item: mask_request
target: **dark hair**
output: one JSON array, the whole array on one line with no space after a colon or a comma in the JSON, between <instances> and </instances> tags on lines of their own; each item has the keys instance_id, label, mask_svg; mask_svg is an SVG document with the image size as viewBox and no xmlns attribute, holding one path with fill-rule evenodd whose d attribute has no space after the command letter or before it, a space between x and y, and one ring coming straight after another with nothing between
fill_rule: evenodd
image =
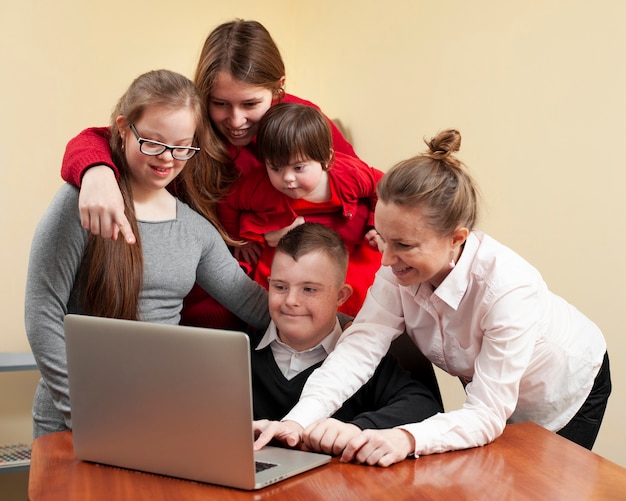
<instances>
[{"instance_id":1,"label":"dark hair","mask_svg":"<svg viewBox=\"0 0 626 501\"><path fill-rule=\"evenodd\" d=\"M276 248L276 252L282 252L292 257L296 262L301 256L315 252L324 254L328 256L332 262L336 264L338 273L338 277L341 282L345 281L349 258L348 252L344 242L335 230L319 223L307 222L292 229L283 236L279 241Z\"/></svg>"},{"instance_id":2,"label":"dark hair","mask_svg":"<svg viewBox=\"0 0 626 501\"><path fill-rule=\"evenodd\" d=\"M377 187L379 201L406 207L420 207L424 209L429 225L442 235L450 234L459 227L465 227L471 231L477 223L479 191L477 186L464 165L452 154L460 150L461 136L458 131L451 129L439 133L430 141L425 141L429 148L427 152L400 162L390 169L383 177Z\"/></svg>"},{"instance_id":3,"label":"dark hair","mask_svg":"<svg viewBox=\"0 0 626 501\"><path fill-rule=\"evenodd\" d=\"M127 128L133 123L140 119L146 109L153 106L163 106L171 108L188 108L194 113L196 124L196 139L203 136L204 108L193 82L180 74L166 70L156 70L138 76L119 100L111 116L111 138L110 143L115 165L119 166L120 176L120 186L125 206L125 212L137 241L135 245L128 245L122 238L116 241L91 235L88 240L79 275L79 299L84 313L96 316L120 318L137 320L139 315L138 309L139 297L143 283L143 252L134 209L132 193L129 177L129 169L123 149L123 141L116 120L119 115L123 117L122 128ZM193 162L197 157L193 157L189 162Z\"/></svg>"},{"instance_id":4,"label":"dark hair","mask_svg":"<svg viewBox=\"0 0 626 501\"><path fill-rule=\"evenodd\" d=\"M333 153L332 135L330 126L328 121L322 112L315 108L301 104L293 103L278 103L270 108L261 119L257 133L257 154L260 160L273 166L280 167L287 165L294 161L313 160L322 164L323 169L327 170L332 159Z\"/></svg>"}]
</instances>

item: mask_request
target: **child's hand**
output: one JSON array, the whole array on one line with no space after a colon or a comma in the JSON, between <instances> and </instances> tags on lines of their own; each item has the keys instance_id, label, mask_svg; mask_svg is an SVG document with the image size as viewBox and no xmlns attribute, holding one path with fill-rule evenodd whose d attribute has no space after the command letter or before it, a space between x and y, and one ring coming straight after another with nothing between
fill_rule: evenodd
<instances>
[{"instance_id":1,"label":"child's hand","mask_svg":"<svg viewBox=\"0 0 626 501\"><path fill-rule=\"evenodd\" d=\"M375 229L371 229L365 234L365 238L370 246L374 249L380 251L378 252L383 252L383 243L381 237Z\"/></svg>"},{"instance_id":2,"label":"child's hand","mask_svg":"<svg viewBox=\"0 0 626 501\"><path fill-rule=\"evenodd\" d=\"M234 252L234 256L237 260L242 261L251 265L255 265L258 261L261 254L262 250L260 243L256 242L249 241L242 246L235 247Z\"/></svg>"},{"instance_id":3,"label":"child's hand","mask_svg":"<svg viewBox=\"0 0 626 501\"><path fill-rule=\"evenodd\" d=\"M276 247L280 239L290 230L304 223L305 221L304 217L298 216L290 226L281 229L269 232L264 234L265 240L267 244L271 247Z\"/></svg>"},{"instance_id":4,"label":"child's hand","mask_svg":"<svg viewBox=\"0 0 626 501\"><path fill-rule=\"evenodd\" d=\"M291 448L301 446L303 428L299 424L293 421L271 421L264 419L265 420L253 421L253 427L255 439L254 449L259 450L272 440L277 440L284 443Z\"/></svg>"}]
</instances>

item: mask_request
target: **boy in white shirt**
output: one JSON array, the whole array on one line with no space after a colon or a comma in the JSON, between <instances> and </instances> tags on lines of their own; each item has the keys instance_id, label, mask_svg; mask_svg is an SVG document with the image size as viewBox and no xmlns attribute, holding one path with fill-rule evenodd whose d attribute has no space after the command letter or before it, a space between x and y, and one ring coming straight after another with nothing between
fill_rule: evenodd
<instances>
[{"instance_id":1,"label":"boy in white shirt","mask_svg":"<svg viewBox=\"0 0 626 501\"><path fill-rule=\"evenodd\" d=\"M321 224L306 223L293 229L281 239L276 250L269 280L269 309L272 320L265 333L251 334L253 349L251 356L254 397L255 429L261 432L269 420L278 420L297 403L302 389L309 376L333 350L342 332L342 323L346 323L347 318L336 311L350 296L352 289L345 281L348 256L344 243L335 231ZM426 385L410 377L391 355L387 355L381 362L372 378L330 418L323 420L320 426L324 428L326 440L332 443L331 449L337 455L348 441L363 429L380 429L422 420L444 410L439 401Z\"/></svg>"}]
</instances>

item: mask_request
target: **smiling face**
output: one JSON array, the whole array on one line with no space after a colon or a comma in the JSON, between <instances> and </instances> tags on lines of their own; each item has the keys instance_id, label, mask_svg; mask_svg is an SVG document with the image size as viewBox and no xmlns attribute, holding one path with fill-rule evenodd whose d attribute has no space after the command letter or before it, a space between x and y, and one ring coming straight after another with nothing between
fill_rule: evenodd
<instances>
[{"instance_id":1,"label":"smiling face","mask_svg":"<svg viewBox=\"0 0 626 501\"><path fill-rule=\"evenodd\" d=\"M155 156L144 155L140 150L140 145L137 139L130 129L130 124L125 123L124 117L120 116L116 119L124 146L124 150L130 173L130 181L135 195L139 197L141 193L163 189L180 173L186 163L186 160L175 160L170 150L166 150L162 154ZM192 146L196 128L195 115L190 108L174 108L163 106L149 106L144 111L139 119L133 123L140 137L174 146Z\"/></svg>"},{"instance_id":2,"label":"smiling face","mask_svg":"<svg viewBox=\"0 0 626 501\"><path fill-rule=\"evenodd\" d=\"M277 251L274 256L269 283L269 310L272 319L275 323L281 340L296 350L301 351L315 347L333 330L336 320L337 308L347 300L352 291L351 287L343 282L337 265L325 252L310 252L303 255L296 261L286 253Z\"/></svg>"},{"instance_id":3,"label":"smiling face","mask_svg":"<svg viewBox=\"0 0 626 501\"><path fill-rule=\"evenodd\" d=\"M429 226L421 208L405 207L392 203L385 203L379 200L375 210L375 222L376 228L384 242L382 265L390 267L401 285L406 286L429 282L436 288L451 271L450 260L458 257L461 245L467 236L467 231L464 227L456 230L453 235L442 236Z\"/></svg>"},{"instance_id":4,"label":"smiling face","mask_svg":"<svg viewBox=\"0 0 626 501\"><path fill-rule=\"evenodd\" d=\"M274 93L269 88L249 84L234 78L228 71L219 71L211 90L208 103L208 111L210 119L221 134L234 146L247 146L257 133L258 123L274 102Z\"/></svg>"}]
</instances>

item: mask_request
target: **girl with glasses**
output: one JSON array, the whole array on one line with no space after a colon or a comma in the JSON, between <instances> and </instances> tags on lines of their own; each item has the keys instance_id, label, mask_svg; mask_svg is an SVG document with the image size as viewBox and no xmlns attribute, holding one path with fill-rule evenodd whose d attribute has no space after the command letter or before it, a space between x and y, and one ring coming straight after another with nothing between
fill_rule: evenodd
<instances>
[{"instance_id":1,"label":"girl with glasses","mask_svg":"<svg viewBox=\"0 0 626 501\"><path fill-rule=\"evenodd\" d=\"M165 189L187 169L206 168L204 106L193 83L183 75L160 69L139 76L120 99L112 115L109 141L112 158L119 171L119 185L129 226L136 238L135 245L91 235L82 227L78 206L78 189L68 184L61 187L36 229L32 244L27 278L25 312L26 333L42 375L33 404L34 436L72 428L66 366L63 321L66 314L71 313L173 324L179 324L183 300L196 281L227 308L252 325L263 326L269 322L266 291L245 274L228 249L221 235L214 225Z\"/></svg>"}]
</instances>

